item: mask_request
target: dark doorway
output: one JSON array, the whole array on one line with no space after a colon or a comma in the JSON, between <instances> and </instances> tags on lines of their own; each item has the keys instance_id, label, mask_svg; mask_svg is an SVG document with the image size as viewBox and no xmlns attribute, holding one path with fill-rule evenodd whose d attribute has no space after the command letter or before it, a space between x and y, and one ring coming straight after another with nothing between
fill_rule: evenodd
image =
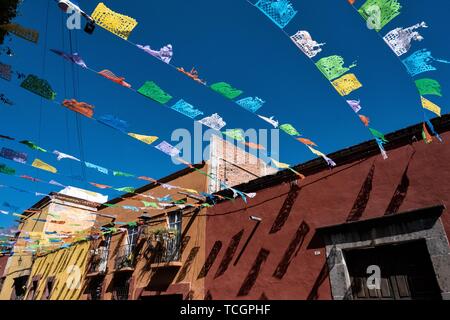
<instances>
[{"instance_id":1,"label":"dark doorway","mask_svg":"<svg viewBox=\"0 0 450 320\"><path fill-rule=\"evenodd\" d=\"M391 300L422 300L441 299L440 291L425 241L415 241L406 243L393 245L385 245L373 248L349 250L344 252L346 262L352 285L351 288L353 299L362 300L372 299ZM369 266L379 266L381 272L380 285L379 289L369 289L367 282L368 278L374 273L366 271Z\"/></svg>"}]
</instances>

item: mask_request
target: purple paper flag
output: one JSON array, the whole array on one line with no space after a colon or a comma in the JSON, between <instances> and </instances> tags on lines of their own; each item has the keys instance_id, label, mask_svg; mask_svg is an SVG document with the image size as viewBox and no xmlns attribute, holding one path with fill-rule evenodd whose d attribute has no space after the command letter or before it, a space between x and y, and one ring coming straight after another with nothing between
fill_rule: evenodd
<instances>
[{"instance_id":1,"label":"purple paper flag","mask_svg":"<svg viewBox=\"0 0 450 320\"><path fill-rule=\"evenodd\" d=\"M182 152L165 141L164 141L155 147L155 148L172 157L175 156L179 155L180 152Z\"/></svg>"},{"instance_id":2,"label":"purple paper flag","mask_svg":"<svg viewBox=\"0 0 450 320\"><path fill-rule=\"evenodd\" d=\"M87 68L87 66L83 59L80 57L78 53L69 54L58 50L53 49L49 49L53 52L58 55L62 57L66 60L76 64L84 68Z\"/></svg>"},{"instance_id":3,"label":"purple paper flag","mask_svg":"<svg viewBox=\"0 0 450 320\"><path fill-rule=\"evenodd\" d=\"M27 161L28 156L27 155L26 153L18 152L11 149L6 148L2 148L0 152L0 157L2 157L6 159L11 160L16 162L25 164Z\"/></svg>"},{"instance_id":4,"label":"purple paper flag","mask_svg":"<svg viewBox=\"0 0 450 320\"><path fill-rule=\"evenodd\" d=\"M137 47L141 49L147 53L159 59L168 64L169 64L173 56L173 51L171 43L167 45L162 48L158 51L154 50L148 45L145 46L137 44Z\"/></svg>"},{"instance_id":5,"label":"purple paper flag","mask_svg":"<svg viewBox=\"0 0 450 320\"><path fill-rule=\"evenodd\" d=\"M356 114L357 113L363 108L360 105L360 101L354 100L347 100L347 102Z\"/></svg>"}]
</instances>

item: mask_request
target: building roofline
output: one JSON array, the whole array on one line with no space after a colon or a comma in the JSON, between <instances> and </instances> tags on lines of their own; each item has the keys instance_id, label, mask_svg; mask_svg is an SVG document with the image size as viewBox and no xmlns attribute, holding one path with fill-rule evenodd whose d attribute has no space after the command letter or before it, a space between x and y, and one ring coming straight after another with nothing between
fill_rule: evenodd
<instances>
[{"instance_id":1,"label":"building roofline","mask_svg":"<svg viewBox=\"0 0 450 320\"><path fill-rule=\"evenodd\" d=\"M123 201L123 198L129 198L135 196L137 194L141 194L157 187L162 183L167 183L195 171L197 169L203 168L207 164L203 160L202 163L196 164L193 165L193 168L189 167L183 169L175 172L169 175L158 180L159 184L154 182L143 186L137 189L136 189L134 193L126 193L120 196L110 200L104 204L100 205L99 209L107 208L106 204L115 204Z\"/></svg>"},{"instance_id":2,"label":"building roofline","mask_svg":"<svg viewBox=\"0 0 450 320\"><path fill-rule=\"evenodd\" d=\"M371 140L343 149L339 150L328 155L331 158L336 162L338 167L379 154L380 151L375 140ZM253 192L280 184L298 179L297 175L291 171L286 169L278 172L275 174L262 177L250 181L233 187L233 188L246 193ZM389 141L385 146L386 151L392 150L406 145L410 145L414 142L422 140L422 135L423 123L419 123L396 131L385 135L386 139ZM291 167L295 170L307 176L315 174L329 169L327 163L321 158L316 158L307 162ZM447 114L440 117L430 120L438 133L443 133L450 130L450 114ZM215 193L218 195L229 197L233 194L231 190L226 189Z\"/></svg>"}]
</instances>

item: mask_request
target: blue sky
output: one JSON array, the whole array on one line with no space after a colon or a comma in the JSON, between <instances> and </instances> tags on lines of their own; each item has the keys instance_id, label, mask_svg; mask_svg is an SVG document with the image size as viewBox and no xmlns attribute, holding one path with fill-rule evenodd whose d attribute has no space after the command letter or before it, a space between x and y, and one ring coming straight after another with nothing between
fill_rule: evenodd
<instances>
[{"instance_id":1,"label":"blue sky","mask_svg":"<svg viewBox=\"0 0 450 320\"><path fill-rule=\"evenodd\" d=\"M186 68L196 67L209 84L223 80L244 91L244 96L258 96L267 102L259 112L264 115L275 115L283 123L291 123L305 136L315 141L322 152L329 153L370 139L370 134L318 70L270 20L244 0L220 1L196 0L137 1L109 0L105 4L115 11L134 17L139 23L129 40L157 48L170 43L174 48L173 64ZM364 114L370 117L373 128L386 133L421 121L422 115L419 98L413 82L396 56L374 32L367 29L363 20L345 0L291 1L299 12L285 29L288 34L307 29L316 41L327 43L319 58L335 54L344 56L347 66L356 60L359 67L352 69L364 86L350 97L362 100ZM75 67L75 92L71 65L49 51L53 49L69 51L69 32L65 27L65 17L52 0L25 0L19 9L20 15L15 22L40 31L40 39L37 45L15 38L6 42L15 52L14 57L0 56L0 62L11 64L18 72L35 74L48 80L57 93L57 100L72 98L95 105L96 115L113 114L128 122L132 132L159 136L169 141L172 131L178 128L193 130L193 121L186 117L89 72ZM0 104L0 134L31 140L50 150L59 150L109 168L159 178L185 167L173 164L169 157L148 146L81 116L78 130L74 113L25 91L10 83L0 80L0 91L16 103L12 108ZM72 32L73 47L92 69L110 69L138 89L147 79L154 81L176 98L183 98L209 115L216 112L225 119L228 128L271 128L257 117L188 78L117 37L98 27L92 36L81 31ZM411 52L421 48L429 48L435 57L449 60L448 23L446 14L450 6L447 1L430 2L423 0L403 1L402 13L381 31L381 36L396 27L406 27L425 20L430 28L420 30L426 40L414 43ZM37 157L57 167L63 176L56 176L6 160L0 162L15 168L18 173L46 180L55 179L65 184L88 188L86 180L120 187L143 185L134 179L108 177L87 169L84 177L81 165L71 161L56 162L54 155L34 152L23 146L1 140L0 147L8 147L28 153L31 159ZM315 157L306 148L286 135L280 134L280 160L292 164L300 163ZM23 210L37 202L40 198L0 187L0 210L5 201ZM445 96L431 99L442 107L446 114L450 75L448 65L438 64L439 70L425 75L440 81ZM0 184L46 193L58 191L58 187L28 182L18 178L0 175ZM96 5L96 1L78 0L85 12L91 13ZM2 215L0 225L10 225L14 217ZM82 176L83 182L65 176ZM47 20L47 5L50 1Z\"/></svg>"}]
</instances>

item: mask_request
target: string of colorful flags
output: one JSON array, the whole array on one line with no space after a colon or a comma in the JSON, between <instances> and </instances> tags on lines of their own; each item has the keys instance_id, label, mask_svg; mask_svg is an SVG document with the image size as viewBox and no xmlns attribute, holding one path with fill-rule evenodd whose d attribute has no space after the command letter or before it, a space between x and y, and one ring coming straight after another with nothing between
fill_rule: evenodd
<instances>
[{"instance_id":1,"label":"string of colorful flags","mask_svg":"<svg viewBox=\"0 0 450 320\"><path fill-rule=\"evenodd\" d=\"M426 113L431 112L441 117L441 107L423 96L429 95L442 97L441 86L437 80L431 78L419 76L427 72L436 71L437 67L433 64L437 62L449 64L450 62L442 59L433 58L432 52L424 48L414 52L407 57L403 58L410 50L414 41L421 42L424 38L418 30L421 28L429 28L425 22L418 23L406 28L398 27L388 32L384 37L379 34L383 28L401 13L401 4L396 0L366 0L358 10L355 5L356 0L348 0L348 2L366 22L368 29L374 29L378 35L388 46L406 69L407 72L414 82L419 94L423 113L423 126L422 135L423 139L427 144L432 142L432 136L428 130L427 125L432 133L442 143L442 139L434 128Z\"/></svg>"},{"instance_id":2,"label":"string of colorful flags","mask_svg":"<svg viewBox=\"0 0 450 320\"><path fill-rule=\"evenodd\" d=\"M323 57L315 61L316 57L323 51L323 47L326 43L319 43L313 39L310 33L304 30L300 30L290 36L284 29L292 20L296 16L297 12L288 0L258 0L255 4L248 0L245 0L260 11L274 23L280 29L282 33L292 41L320 71L333 87L350 107L375 139L384 159L388 157L383 145L388 142L385 137L384 134L370 126L370 118L359 113L362 109L361 100L349 96L364 86L353 72L349 72L352 68L356 67L356 62L346 67L343 56L334 55Z\"/></svg>"},{"instance_id":3,"label":"string of colorful flags","mask_svg":"<svg viewBox=\"0 0 450 320\"><path fill-rule=\"evenodd\" d=\"M256 115L261 119L295 139L308 147L309 151L318 156L324 158L329 165L333 166L336 164L321 152L312 147L318 147L312 140L301 136L297 129L291 124L287 123L279 125L279 121L275 120L274 116L269 117L257 114L255 113L265 104L264 100L258 97L247 97L235 100L243 94L243 91L236 88L226 82L217 82L208 87L206 81L200 79L197 69L193 68L189 71L171 64L173 56L173 50L172 45L168 44L159 50L154 50L148 45L142 45L131 42L128 38L133 30L137 25L137 21L131 17L115 12L107 7L104 3L99 3L95 9L91 16L95 23L101 27L154 57L158 59L202 85L230 100L247 111ZM190 104L181 99L171 108L193 119L203 114L202 112ZM247 146L254 149L262 149L261 145L245 142L245 137L242 129L232 129L222 132L222 134L242 143ZM226 124L218 114L214 114L211 116L197 121L215 130L221 130ZM301 178L305 177L291 168L290 165L271 159L272 164L279 169L288 169L297 174ZM154 100L163 104L168 102L171 96L161 92L159 87L156 87L157 95L161 94L162 99L160 100L150 97ZM148 90L142 87L138 92L142 94L142 91L152 92L155 84L151 83ZM124 83L119 80L119 83L127 87L128 83Z\"/></svg>"}]
</instances>

